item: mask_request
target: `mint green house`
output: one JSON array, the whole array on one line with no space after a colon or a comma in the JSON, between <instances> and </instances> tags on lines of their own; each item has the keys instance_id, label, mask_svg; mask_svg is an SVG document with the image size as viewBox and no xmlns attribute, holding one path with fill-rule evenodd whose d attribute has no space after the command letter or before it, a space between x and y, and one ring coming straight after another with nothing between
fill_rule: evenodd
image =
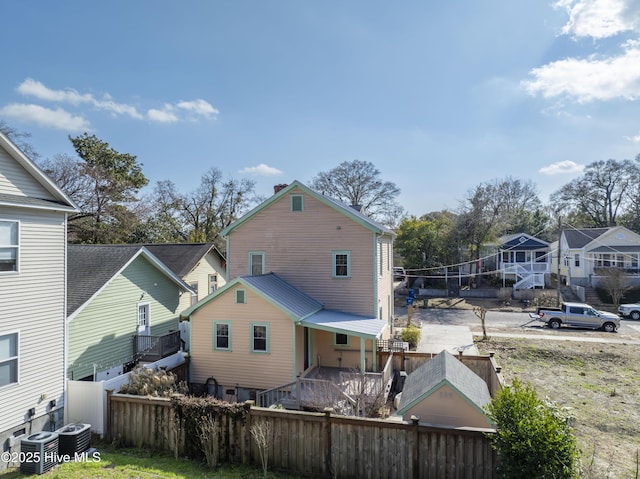
<instances>
[{"instance_id":1,"label":"mint green house","mask_svg":"<svg viewBox=\"0 0 640 479\"><path fill-rule=\"evenodd\" d=\"M154 361L175 353L182 349L179 328L180 296L193 294L188 285L145 248L139 245L68 245L68 276L67 317L68 339L67 378L74 380L104 380L127 372L140 362Z\"/></svg>"}]
</instances>

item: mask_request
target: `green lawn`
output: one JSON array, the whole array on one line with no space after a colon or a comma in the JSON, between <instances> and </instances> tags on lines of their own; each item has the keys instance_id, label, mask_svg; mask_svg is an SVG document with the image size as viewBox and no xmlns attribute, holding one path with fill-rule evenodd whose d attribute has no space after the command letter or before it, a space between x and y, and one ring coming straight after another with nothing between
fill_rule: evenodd
<instances>
[{"instance_id":1,"label":"green lawn","mask_svg":"<svg viewBox=\"0 0 640 479\"><path fill-rule=\"evenodd\" d=\"M29 476L22 475L18 469L12 469L0 473L0 479L8 479L30 477L48 479L54 478L67 479L101 478L110 479L141 478L186 478L203 479L207 478L232 479L257 479L263 477L262 470L250 467L242 466L225 467L214 471L208 468L205 463L184 459L176 459L171 455L143 450L129 449L116 449L110 446L98 446L96 456L89 456L88 461L60 464L46 474ZM272 479L291 479L298 476L279 474L269 472L268 477Z\"/></svg>"}]
</instances>

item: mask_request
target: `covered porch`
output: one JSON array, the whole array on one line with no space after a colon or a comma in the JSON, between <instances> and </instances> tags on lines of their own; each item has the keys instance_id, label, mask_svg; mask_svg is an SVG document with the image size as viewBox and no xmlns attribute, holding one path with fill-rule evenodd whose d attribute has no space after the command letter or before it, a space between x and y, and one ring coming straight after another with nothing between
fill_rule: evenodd
<instances>
[{"instance_id":1,"label":"covered porch","mask_svg":"<svg viewBox=\"0 0 640 479\"><path fill-rule=\"evenodd\" d=\"M292 382L264 391L257 392L256 403L264 408L276 404L291 409L321 410L331 406L338 414L354 415L366 415L366 409L387 395L392 382L392 363L390 359L379 365L378 352L378 342L389 337L389 327L385 321L337 311L321 310L295 324L294 358L303 363L301 368L294 366L294 370L302 371Z\"/></svg>"}]
</instances>

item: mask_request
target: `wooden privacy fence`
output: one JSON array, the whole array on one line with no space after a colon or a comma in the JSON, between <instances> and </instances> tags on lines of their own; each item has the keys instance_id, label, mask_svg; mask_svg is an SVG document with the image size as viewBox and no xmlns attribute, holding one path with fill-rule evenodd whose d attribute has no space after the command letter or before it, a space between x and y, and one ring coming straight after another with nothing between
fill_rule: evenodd
<instances>
[{"instance_id":1,"label":"wooden privacy fence","mask_svg":"<svg viewBox=\"0 0 640 479\"><path fill-rule=\"evenodd\" d=\"M357 478L416 478L487 479L495 477L496 456L485 433L492 430L465 428L437 428L399 421L338 416L331 414L331 410L321 413L300 412L256 407L248 400L244 417L223 416L219 419L218 444L220 462L225 463L238 463L260 465L259 449L251 434L251 426L258 424L268 424L270 438L268 454L268 468L314 477ZM107 408L108 412L109 438L122 445L185 453L185 438L170 399L114 394L108 394Z\"/></svg>"}]
</instances>

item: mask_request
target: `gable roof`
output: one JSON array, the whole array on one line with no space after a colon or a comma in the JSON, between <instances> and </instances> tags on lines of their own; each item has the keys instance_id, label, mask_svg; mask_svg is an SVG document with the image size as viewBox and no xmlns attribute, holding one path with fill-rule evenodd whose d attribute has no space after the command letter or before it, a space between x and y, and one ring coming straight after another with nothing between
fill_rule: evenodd
<instances>
[{"instance_id":1,"label":"gable roof","mask_svg":"<svg viewBox=\"0 0 640 479\"><path fill-rule=\"evenodd\" d=\"M211 252L217 254L224 262L225 258L212 241L207 243L193 243L171 244L142 244L147 249L177 275L182 278L194 269L206 254Z\"/></svg>"},{"instance_id":2,"label":"gable roof","mask_svg":"<svg viewBox=\"0 0 640 479\"><path fill-rule=\"evenodd\" d=\"M587 228L583 229L573 229L563 230L562 233L566 240L568 247L574 249L579 249L584 247L591 242L610 230L610 228Z\"/></svg>"},{"instance_id":3,"label":"gable roof","mask_svg":"<svg viewBox=\"0 0 640 479\"><path fill-rule=\"evenodd\" d=\"M296 188L311 196L333 209L341 213L370 230L376 233L390 235L395 237L395 232L358 211L354 208L334 199L317 192L296 180L279 191L239 219L220 232L221 237L227 236L236 228L243 224L257 214Z\"/></svg>"},{"instance_id":4,"label":"gable roof","mask_svg":"<svg viewBox=\"0 0 640 479\"><path fill-rule=\"evenodd\" d=\"M517 234L513 234L504 236L499 239L501 250L529 250L540 249L548 247L549 243L540 239L524 233Z\"/></svg>"},{"instance_id":5,"label":"gable roof","mask_svg":"<svg viewBox=\"0 0 640 479\"><path fill-rule=\"evenodd\" d=\"M139 256L143 256L160 271L185 291L193 293L189 287L176 275L143 246L137 245L78 245L72 244L68 247L67 274L67 309L68 319L72 319L101 291L119 274Z\"/></svg>"},{"instance_id":6,"label":"gable roof","mask_svg":"<svg viewBox=\"0 0 640 479\"><path fill-rule=\"evenodd\" d=\"M39 198L30 198L25 196L5 194L0 195L0 205L7 206L15 206L64 211L72 212L79 210L74 202L39 168L4 134L0 131L0 146L41 185L56 199L54 200Z\"/></svg>"},{"instance_id":7,"label":"gable roof","mask_svg":"<svg viewBox=\"0 0 640 479\"><path fill-rule=\"evenodd\" d=\"M485 405L492 400L486 382L447 351L443 350L442 352L413 371L407 378L403 389L398 411L401 416L418 403L446 384L450 386L466 399L477 409L481 410Z\"/></svg>"},{"instance_id":8,"label":"gable roof","mask_svg":"<svg viewBox=\"0 0 640 479\"><path fill-rule=\"evenodd\" d=\"M385 322L376 318L371 318L338 311L325 310L322 304L316 300L287 282L275 273L269 273L263 275L245 276L237 278L181 313L181 319L187 319L195 312L218 297L239 284L250 289L281 310L294 321L309 328L357 336L367 339L378 339L386 326Z\"/></svg>"}]
</instances>

